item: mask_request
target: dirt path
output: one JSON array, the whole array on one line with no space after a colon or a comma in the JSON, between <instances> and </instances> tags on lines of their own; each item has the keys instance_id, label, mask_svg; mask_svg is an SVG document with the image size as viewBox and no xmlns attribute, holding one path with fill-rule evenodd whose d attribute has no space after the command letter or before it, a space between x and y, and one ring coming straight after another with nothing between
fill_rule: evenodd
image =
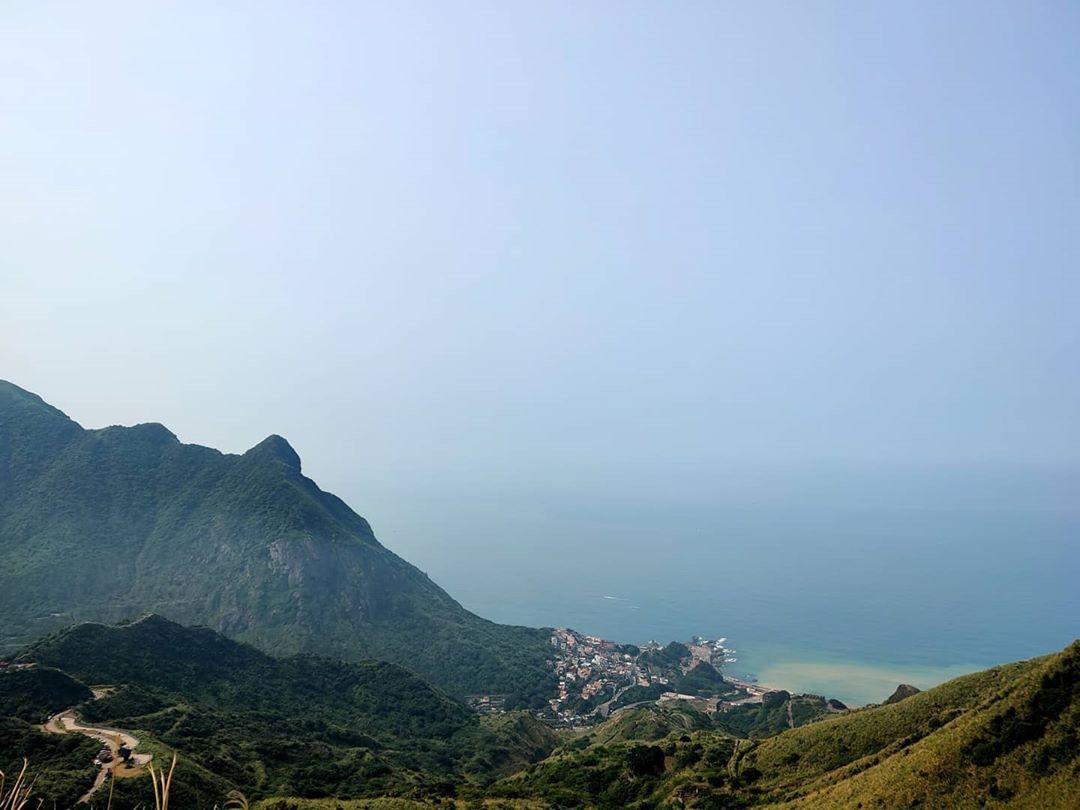
<instances>
[{"instance_id":1,"label":"dirt path","mask_svg":"<svg viewBox=\"0 0 1080 810\"><path fill-rule=\"evenodd\" d=\"M47 732L57 734L78 733L99 741L109 748L113 758L111 762L101 763L99 772L91 789L79 799L78 803L86 803L104 783L110 771L117 779L142 774L144 767L150 763L152 755L144 753L132 753L130 763L124 763L119 756L119 748L123 746L134 752L139 743L138 739L129 733L124 731L110 728L90 726L80 723L74 709L68 709L52 716L42 728ZM94 688L95 699L109 693L104 689Z\"/></svg>"}]
</instances>

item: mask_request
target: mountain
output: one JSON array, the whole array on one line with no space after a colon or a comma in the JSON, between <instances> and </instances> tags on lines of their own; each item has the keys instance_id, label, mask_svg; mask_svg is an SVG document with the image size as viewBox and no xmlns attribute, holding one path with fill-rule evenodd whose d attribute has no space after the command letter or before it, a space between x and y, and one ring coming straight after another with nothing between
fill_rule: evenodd
<instances>
[{"instance_id":1,"label":"mountain","mask_svg":"<svg viewBox=\"0 0 1080 810\"><path fill-rule=\"evenodd\" d=\"M160 423L86 430L38 396L0 380L0 613L5 619L0 635L0 652L9 651L54 628L82 620L116 622L152 611L185 624L202 624L277 655L311 652L353 660L378 658L405 666L455 694L486 692L512 694L511 704L542 703L551 690L548 631L494 624L467 611L425 575L378 543L367 521L302 474L300 458L284 438L273 435L240 456L182 442Z\"/></svg>"},{"instance_id":2,"label":"mountain","mask_svg":"<svg viewBox=\"0 0 1080 810\"><path fill-rule=\"evenodd\" d=\"M696 730L706 725L700 717L688 716L664 739L655 742L654 725L644 726L645 740L619 735L605 745L566 745L548 759L486 789L485 797L555 806L620 807L746 807L853 808L1014 806L1063 810L1080 806L1080 640L1060 653L961 677L933 689L908 695L901 701L833 716L759 740L741 740L722 733Z\"/></svg>"},{"instance_id":3,"label":"mountain","mask_svg":"<svg viewBox=\"0 0 1080 810\"><path fill-rule=\"evenodd\" d=\"M177 752L183 762L174 802L181 806L214 806L228 790L238 788L253 797L281 794L346 797L401 793L439 795L456 784L481 783L512 772L548 754L556 743L553 733L524 711L502 715L494 722L482 718L405 669L386 662L349 662L303 654L279 659L206 628L188 628L154 615L121 626L83 623L44 638L17 654L18 672L54 681L59 677L85 691L81 683L108 684L113 691L96 699L69 689L70 702L53 708L68 708L78 703L83 722L137 733L141 750ZM125 807L147 799L144 780L126 780L116 785Z\"/></svg>"}]
</instances>

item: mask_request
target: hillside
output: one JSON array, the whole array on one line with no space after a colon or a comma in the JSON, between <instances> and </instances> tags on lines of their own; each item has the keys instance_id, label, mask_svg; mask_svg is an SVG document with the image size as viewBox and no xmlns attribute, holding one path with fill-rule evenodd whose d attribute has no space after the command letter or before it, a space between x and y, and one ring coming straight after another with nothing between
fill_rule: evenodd
<instances>
[{"instance_id":1,"label":"hillside","mask_svg":"<svg viewBox=\"0 0 1080 810\"><path fill-rule=\"evenodd\" d=\"M48 667L0 669L0 717L13 717L31 723L38 723L55 712L92 698L90 689L64 672Z\"/></svg>"},{"instance_id":2,"label":"hillside","mask_svg":"<svg viewBox=\"0 0 1080 810\"><path fill-rule=\"evenodd\" d=\"M567 746L548 759L492 786L486 796L554 804L602 807L736 807L766 805L817 808L852 807L976 807L994 805L1038 808L1074 808L1080 805L1080 641L1060 653L965 676L899 701L817 721L763 740L738 740L721 733L691 730L700 720L654 743L629 738L606 745Z\"/></svg>"},{"instance_id":3,"label":"hillside","mask_svg":"<svg viewBox=\"0 0 1080 810\"><path fill-rule=\"evenodd\" d=\"M755 739L773 736L791 728L799 727L834 712L845 711L843 704L813 695L793 695L784 690L767 692L759 703L746 703L734 706L729 710L713 715L715 728L737 737Z\"/></svg>"},{"instance_id":4,"label":"hillside","mask_svg":"<svg viewBox=\"0 0 1080 810\"><path fill-rule=\"evenodd\" d=\"M353 660L378 658L405 666L455 694L488 692L512 694L511 704L540 703L550 692L548 631L495 624L469 613L424 574L379 544L366 520L302 474L300 458L284 439L273 435L242 455L224 454L210 448L182 443L159 423L86 430L35 395L0 380L0 614L6 618L0 636L0 653L8 652L55 628L83 620L113 622L155 612L184 624L202 624L279 656L306 651Z\"/></svg>"},{"instance_id":5,"label":"hillside","mask_svg":"<svg viewBox=\"0 0 1080 810\"><path fill-rule=\"evenodd\" d=\"M408 792L437 795L456 783L488 781L547 755L557 742L551 732L525 713L514 713L487 721L401 667L383 662L348 663L307 654L278 659L205 628L186 628L154 615L124 626L81 624L50 636L20 652L17 661L55 668L41 670L117 688L111 695L83 703L79 710L86 723L136 732L151 751L177 750L184 763L178 791L195 805L237 787L254 797L280 794L351 797ZM147 786L129 781L117 783L123 797L137 799Z\"/></svg>"},{"instance_id":6,"label":"hillside","mask_svg":"<svg viewBox=\"0 0 1080 810\"><path fill-rule=\"evenodd\" d=\"M650 705L626 709L617 713L603 723L590 730L582 741L589 744L602 745L628 741L653 741L662 739L672 734L680 734L698 730L710 730L714 728L712 721L708 714L697 710L683 702L677 701L661 705Z\"/></svg>"},{"instance_id":7,"label":"hillside","mask_svg":"<svg viewBox=\"0 0 1080 810\"><path fill-rule=\"evenodd\" d=\"M37 726L15 717L0 715L0 771L11 780L19 773L25 760L29 762L31 777L39 789L34 794L43 798L47 795L49 808L55 799L57 807L70 807L92 786L97 769L91 764L95 755L101 747L99 743L82 736L70 735L59 736L43 734Z\"/></svg>"},{"instance_id":8,"label":"hillside","mask_svg":"<svg viewBox=\"0 0 1080 810\"><path fill-rule=\"evenodd\" d=\"M81 706L86 720L133 730L159 755L177 749L183 758L175 794L185 807L213 807L230 787L240 787L267 808L320 808L340 805L310 800L322 796L341 797L341 807L429 806L455 796L458 806L698 807L981 807L1073 808L1080 800L1080 641L1058 654L975 673L891 703L822 718L764 739L738 738L722 731L723 713L699 711L682 702L626 710L584 735L566 739L549 757L557 738L524 712L480 718L412 676L388 664L348 664L307 656L278 660L205 629L181 628L157 616L122 627L80 625L29 647L18 659L54 665L83 680L113 679L117 692ZM8 766L23 750L42 763L42 784L58 795L69 794L88 779L84 752L70 739L47 738L16 718L0 718L0 726L14 742L0 747ZM118 806L129 807L147 799L144 779L118 782ZM774 693L764 713L769 718L784 704L811 698ZM65 689L78 682L49 674L44 682ZM38 694L51 692L22 680ZM349 797L379 800L352 803Z\"/></svg>"}]
</instances>

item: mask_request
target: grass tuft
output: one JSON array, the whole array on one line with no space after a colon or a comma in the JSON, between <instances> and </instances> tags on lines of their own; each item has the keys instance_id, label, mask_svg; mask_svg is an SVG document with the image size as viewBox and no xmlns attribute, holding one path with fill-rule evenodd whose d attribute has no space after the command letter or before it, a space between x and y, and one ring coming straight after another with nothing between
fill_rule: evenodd
<instances>
[{"instance_id":1,"label":"grass tuft","mask_svg":"<svg viewBox=\"0 0 1080 810\"><path fill-rule=\"evenodd\" d=\"M6 787L6 775L0 770L0 810L23 810L31 805L33 782L27 782L28 761L24 758L22 769L10 788ZM36 807L40 807L43 801L39 798Z\"/></svg>"},{"instance_id":2,"label":"grass tuft","mask_svg":"<svg viewBox=\"0 0 1080 810\"><path fill-rule=\"evenodd\" d=\"M149 773L154 791L155 805L156 810L168 810L172 780L177 761L177 756L174 752L167 776L163 770L157 771L151 762L148 766ZM1 806L0 810L5 810Z\"/></svg>"}]
</instances>

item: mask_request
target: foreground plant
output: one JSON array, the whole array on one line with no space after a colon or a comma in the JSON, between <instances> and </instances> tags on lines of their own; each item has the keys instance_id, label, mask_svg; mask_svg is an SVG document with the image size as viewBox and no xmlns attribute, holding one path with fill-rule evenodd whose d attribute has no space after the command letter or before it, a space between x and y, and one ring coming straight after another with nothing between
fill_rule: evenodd
<instances>
[{"instance_id":1,"label":"foreground plant","mask_svg":"<svg viewBox=\"0 0 1080 810\"><path fill-rule=\"evenodd\" d=\"M10 787L6 785L6 774L0 770L0 810L40 810L44 804L44 798L35 799L32 795L34 781L28 781L28 760L24 758L22 768L18 776ZM152 764L147 765L154 793L155 810L168 810L173 777L178 758L174 753L168 772L156 770ZM238 790L231 790L221 810L249 810L249 802L244 794ZM115 774L109 774L110 786L106 810L112 810ZM139 804L134 810L143 810L143 805Z\"/></svg>"},{"instance_id":2,"label":"foreground plant","mask_svg":"<svg viewBox=\"0 0 1080 810\"><path fill-rule=\"evenodd\" d=\"M6 788L6 775L0 770L0 810L22 810L30 806L32 799L31 795L34 782L26 782L27 776L28 761L24 758L22 768L17 778L10 788ZM36 807L41 807L43 800L39 798Z\"/></svg>"},{"instance_id":3,"label":"foreground plant","mask_svg":"<svg viewBox=\"0 0 1080 810\"><path fill-rule=\"evenodd\" d=\"M177 761L177 755L174 753L167 777L163 770L157 772L151 762L148 766L149 773L154 791L155 805L156 810L168 810L170 793L173 775ZM0 806L0 810L6 809Z\"/></svg>"}]
</instances>

